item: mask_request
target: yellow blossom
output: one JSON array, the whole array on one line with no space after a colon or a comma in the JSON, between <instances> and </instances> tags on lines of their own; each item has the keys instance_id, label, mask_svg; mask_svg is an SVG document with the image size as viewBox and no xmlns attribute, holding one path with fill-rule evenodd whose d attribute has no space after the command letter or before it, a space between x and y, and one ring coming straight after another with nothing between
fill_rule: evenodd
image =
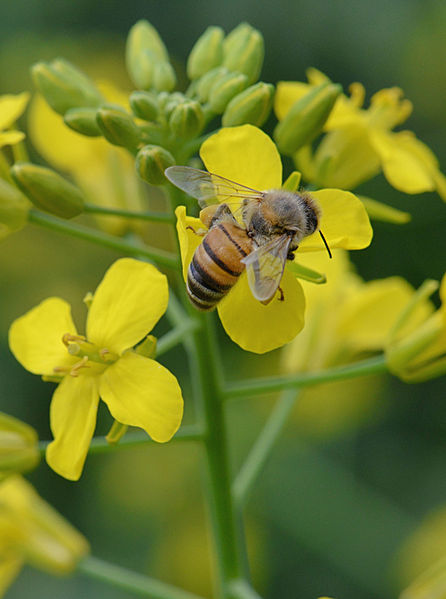
<instances>
[{"instance_id":1,"label":"yellow blossom","mask_svg":"<svg viewBox=\"0 0 446 599\"><path fill-rule=\"evenodd\" d=\"M250 291L245 273L241 275L235 286L219 304L217 308L223 326L232 340L246 350L258 353L263 353L279 347L292 340L302 329L304 322L305 298L300 284L291 270L286 268L281 283L285 301L275 299L265 306L256 300ZM200 150L201 157L208 171L258 190L276 189L282 186L282 166L280 156L272 140L259 129L251 125L223 129L206 140ZM372 232L366 212L362 204L353 194L335 189L326 189L311 193L322 210L320 225L330 248L360 249L368 246L371 240ZM184 206L177 208L177 225L183 265L183 273L186 279L187 269L195 250L202 241L201 237L188 228L203 229L203 224L197 219L187 216ZM313 234L303 240L298 251L327 251L318 234Z\"/></svg>"},{"instance_id":2,"label":"yellow blossom","mask_svg":"<svg viewBox=\"0 0 446 599\"><path fill-rule=\"evenodd\" d=\"M78 532L55 510L41 498L27 481L19 476L13 476L0 483L0 553L1 557L0 580L0 596L2 597L25 563L29 564L53 574L64 575L71 573L81 558L89 552L89 546L84 537Z\"/></svg>"},{"instance_id":3,"label":"yellow blossom","mask_svg":"<svg viewBox=\"0 0 446 599\"><path fill-rule=\"evenodd\" d=\"M23 113L27 105L29 98L29 92L23 92L16 95L9 94L0 96L0 148L6 145L13 145L21 141L26 136L23 132L15 130L9 130Z\"/></svg>"},{"instance_id":4,"label":"yellow blossom","mask_svg":"<svg viewBox=\"0 0 446 599\"><path fill-rule=\"evenodd\" d=\"M71 317L69 304L56 296L49 298L12 323L9 340L11 350L20 363L29 371L60 382L53 396L50 411L50 422L54 440L47 448L46 458L50 466L61 475L73 481L80 477L95 427L99 398L106 403L114 419L123 424L143 428L155 441L166 442L172 437L181 423L183 407L181 391L176 378L165 368L152 359L133 352L132 348L147 335L166 310L168 298L167 279L152 265L129 258L117 260L109 269L95 292L88 313L85 338L78 334Z\"/></svg>"},{"instance_id":5,"label":"yellow blossom","mask_svg":"<svg viewBox=\"0 0 446 599\"><path fill-rule=\"evenodd\" d=\"M438 161L432 151L410 131L393 132L394 128L406 121L413 108L409 100L403 98L403 91L397 88L382 89L372 96L369 108L363 108L365 90L361 84L355 83L350 86L351 97L343 95L339 97L324 127L326 132L313 155L308 145L296 154L296 163L308 181L321 186L335 186L350 190L382 171L390 184L398 190L411 194L436 190L446 201L446 179L439 169ZM275 102L276 114L281 121L294 103L298 100L312 87L328 80L326 76L311 68L308 72L309 83L291 82L282 82L278 84Z\"/></svg>"}]
</instances>

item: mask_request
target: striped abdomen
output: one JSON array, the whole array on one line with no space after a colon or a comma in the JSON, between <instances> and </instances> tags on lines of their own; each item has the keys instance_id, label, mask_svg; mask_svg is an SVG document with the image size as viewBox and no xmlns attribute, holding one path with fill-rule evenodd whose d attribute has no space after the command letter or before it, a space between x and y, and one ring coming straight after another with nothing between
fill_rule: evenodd
<instances>
[{"instance_id":1,"label":"striped abdomen","mask_svg":"<svg viewBox=\"0 0 446 599\"><path fill-rule=\"evenodd\" d=\"M232 223L221 223L211 227L200 245L196 250L188 269L187 290L190 300L199 310L211 310L229 291L237 281L245 266L240 260L252 251L251 241L245 230Z\"/></svg>"}]
</instances>

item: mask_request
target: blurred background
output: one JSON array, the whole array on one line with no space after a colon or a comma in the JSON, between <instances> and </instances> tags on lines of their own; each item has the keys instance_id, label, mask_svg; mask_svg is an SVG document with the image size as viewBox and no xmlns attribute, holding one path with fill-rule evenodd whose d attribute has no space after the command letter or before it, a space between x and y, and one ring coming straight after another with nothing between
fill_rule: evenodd
<instances>
[{"instance_id":1,"label":"blurred background","mask_svg":"<svg viewBox=\"0 0 446 599\"><path fill-rule=\"evenodd\" d=\"M247 506L247 528L254 584L264 599L314 598L324 595L345 599L390 599L432 563L446 554L446 403L444 379L410 387L388 376L320 387L307 394L292 417ZM362 81L369 97L382 87L401 86L415 107L407 124L434 152L446 172L446 78L444 72L446 53L446 3L432 0L278 0L274 1L132 0L128 2L89 0L17 0L0 3L0 94L33 90L28 67L35 62L64 56L96 79L109 79L124 90L132 88L124 70L124 45L128 30L138 19L146 18L159 30L182 82L185 78L185 61L194 42L208 25L221 25L227 32L245 20L264 34L266 51L262 81L305 80L305 69L313 65L347 88L352 81ZM199 449L192 444L170 444L89 457L81 482L75 485L55 475L44 463L29 477L38 491L86 535L96 555L211 597L209 554ZM10 322L49 295L57 295L72 302L77 322L83 323L82 297L95 287L118 254L30 226L2 242L0 269L0 409L24 420L36 428L41 439L49 439L48 414L51 385L24 371L11 355L6 342ZM412 222L402 226L375 223L372 248L351 256L364 280L401 275L416 287L427 278L441 279L446 261L446 207L437 194L409 196L392 189L380 175L358 191L412 213ZM59 581L26 567L6 596L11 599L38 599L49 596L126 598L132 595L79 576ZM232 456L235 472L273 405L274 396L260 400L237 400L228 405ZM220 330L224 364L229 378L278 372L280 359L278 351L257 359L238 350ZM161 360L184 381L187 398L188 388L182 350L177 348ZM97 432L105 433L111 419L104 408ZM161 323L155 333L161 334L168 325ZM163 238L164 231L156 229L150 233ZM186 421L194 418L188 405Z\"/></svg>"}]
</instances>

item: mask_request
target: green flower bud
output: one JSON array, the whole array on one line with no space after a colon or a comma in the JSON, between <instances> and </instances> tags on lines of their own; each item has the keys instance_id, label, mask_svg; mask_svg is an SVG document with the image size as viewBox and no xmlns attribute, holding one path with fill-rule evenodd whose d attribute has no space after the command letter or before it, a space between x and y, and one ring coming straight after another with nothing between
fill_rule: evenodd
<instances>
[{"instance_id":1,"label":"green flower bud","mask_svg":"<svg viewBox=\"0 0 446 599\"><path fill-rule=\"evenodd\" d=\"M34 429L20 420L6 414L0 412L0 481L10 474L32 470L38 463L40 459L40 455L37 445L38 438Z\"/></svg>"},{"instance_id":2,"label":"green flower bud","mask_svg":"<svg viewBox=\"0 0 446 599\"><path fill-rule=\"evenodd\" d=\"M175 87L176 83L176 76L173 68L169 62L164 61L158 63L154 65L153 80L153 87L158 91L171 91Z\"/></svg>"},{"instance_id":3,"label":"green flower bud","mask_svg":"<svg viewBox=\"0 0 446 599\"><path fill-rule=\"evenodd\" d=\"M155 121L158 115L158 103L155 95L146 91L135 91L130 96L129 101L134 115L147 121Z\"/></svg>"},{"instance_id":4,"label":"green flower bud","mask_svg":"<svg viewBox=\"0 0 446 599\"><path fill-rule=\"evenodd\" d=\"M173 134L184 139L189 139L194 137L200 132L204 125L204 116L203 111L198 101L188 100L178 104L173 110L169 119L169 127Z\"/></svg>"},{"instance_id":5,"label":"green flower bud","mask_svg":"<svg viewBox=\"0 0 446 599\"><path fill-rule=\"evenodd\" d=\"M175 159L168 151L160 146L152 145L145 145L138 153L136 157L136 169L140 177L147 182L153 185L161 185L167 183L164 174L165 169L175 164Z\"/></svg>"},{"instance_id":6,"label":"green flower bud","mask_svg":"<svg viewBox=\"0 0 446 599\"><path fill-rule=\"evenodd\" d=\"M305 145L310 143L321 131L342 89L340 85L329 82L324 82L308 92L293 105L285 118L275 127L274 136L280 151L284 154L288 155L292 155L300 148Z\"/></svg>"},{"instance_id":7,"label":"green flower bud","mask_svg":"<svg viewBox=\"0 0 446 599\"><path fill-rule=\"evenodd\" d=\"M267 119L272 108L274 92L274 85L259 82L234 97L229 103L226 108L222 118L222 123L224 127L236 126L244 124L251 124L260 127Z\"/></svg>"},{"instance_id":8,"label":"green flower bud","mask_svg":"<svg viewBox=\"0 0 446 599\"><path fill-rule=\"evenodd\" d=\"M77 187L70 183L53 170L43 167L28 163L16 163L11 169L11 175L18 186L22 191L37 208L63 218L69 219L83 212L84 198L82 193Z\"/></svg>"},{"instance_id":9,"label":"green flower bud","mask_svg":"<svg viewBox=\"0 0 446 599\"><path fill-rule=\"evenodd\" d=\"M0 241L12 233L19 230L25 226L30 206L29 202L25 197L15 186L0 178Z\"/></svg>"},{"instance_id":10,"label":"green flower bud","mask_svg":"<svg viewBox=\"0 0 446 599\"><path fill-rule=\"evenodd\" d=\"M64 116L64 121L66 125L75 131L83 135L91 137L97 137L102 135L101 131L98 126L96 118L97 109L93 108L74 108L67 111Z\"/></svg>"},{"instance_id":11,"label":"green flower bud","mask_svg":"<svg viewBox=\"0 0 446 599\"><path fill-rule=\"evenodd\" d=\"M248 79L246 75L241 73L235 73L231 72L216 81L210 92L209 99L210 106L215 113L222 113L231 99L245 89L248 84Z\"/></svg>"},{"instance_id":12,"label":"green flower bud","mask_svg":"<svg viewBox=\"0 0 446 599\"><path fill-rule=\"evenodd\" d=\"M129 75L136 87L143 89L149 89L152 85L153 80L154 66L159 62L168 62L168 56L167 51L156 29L147 20L140 20L131 28L127 39L126 48L126 64Z\"/></svg>"},{"instance_id":13,"label":"green flower bud","mask_svg":"<svg viewBox=\"0 0 446 599\"><path fill-rule=\"evenodd\" d=\"M230 71L238 71L248 76L248 84L253 84L258 78L262 67L264 56L264 42L261 33L246 23L242 23L231 32L227 37L224 43L224 53L223 66L227 67Z\"/></svg>"},{"instance_id":14,"label":"green flower bud","mask_svg":"<svg viewBox=\"0 0 446 599\"><path fill-rule=\"evenodd\" d=\"M207 102L212 88L219 80L229 74L229 70L224 67L217 67L207 72L198 82L197 87L197 94L201 102Z\"/></svg>"},{"instance_id":15,"label":"green flower bud","mask_svg":"<svg viewBox=\"0 0 446 599\"><path fill-rule=\"evenodd\" d=\"M125 147L133 151L141 144L142 139L140 130L129 115L125 112L116 108L111 108L101 107L97 113L97 123L103 135L111 144Z\"/></svg>"},{"instance_id":16,"label":"green flower bud","mask_svg":"<svg viewBox=\"0 0 446 599\"><path fill-rule=\"evenodd\" d=\"M34 83L47 102L53 110L62 115L71 108L86 107L96 108L104 100L90 79L68 62L61 59L57 59L51 63L40 62L34 65L31 70Z\"/></svg>"},{"instance_id":17,"label":"green flower bud","mask_svg":"<svg viewBox=\"0 0 446 599\"><path fill-rule=\"evenodd\" d=\"M187 62L187 73L190 80L194 80L199 78L212 69L220 65L223 59L223 45L224 33L221 27L208 27L205 31L199 38L192 49Z\"/></svg>"}]
</instances>

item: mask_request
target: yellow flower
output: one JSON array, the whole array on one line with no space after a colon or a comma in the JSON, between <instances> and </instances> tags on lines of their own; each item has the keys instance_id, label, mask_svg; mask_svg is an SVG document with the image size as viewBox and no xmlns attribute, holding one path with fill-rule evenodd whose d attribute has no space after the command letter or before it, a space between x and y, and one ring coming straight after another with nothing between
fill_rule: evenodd
<instances>
[{"instance_id":1,"label":"yellow flower","mask_svg":"<svg viewBox=\"0 0 446 599\"><path fill-rule=\"evenodd\" d=\"M91 202L97 205L106 207L139 211L143 210L143 195L141 184L135 172L134 159L125 149L112 146L102 138L86 137L68 128L63 122L62 117L51 110L41 96L36 95L31 104L29 114L29 133L35 147L48 163L54 167L70 174ZM113 234L122 234L136 225L128 219L108 217L96 217L101 227ZM108 101L126 106L127 98L124 94L106 82L97 85Z\"/></svg>"},{"instance_id":2,"label":"yellow flower","mask_svg":"<svg viewBox=\"0 0 446 599\"><path fill-rule=\"evenodd\" d=\"M218 305L217 309L224 328L233 341L246 350L258 353L263 353L280 347L294 338L304 326L305 299L302 288L295 275L286 267L281 283L285 301L274 300L265 306L255 299L250 291L245 272L241 275L239 280L229 293ZM280 188L282 184L282 166L280 156L272 140L259 129L251 125L223 129L206 140L199 151L207 170L257 190ZM368 246L371 240L372 232L366 212L360 201L351 193L333 189L326 189L312 193L322 211L320 225L330 248L360 249ZM200 220L186 216L185 208L181 205L176 211L178 232L183 265L183 274L186 279L188 266L195 250L203 239L188 228L204 229ZM327 251L318 234L313 234L303 240L298 251Z\"/></svg>"},{"instance_id":3,"label":"yellow flower","mask_svg":"<svg viewBox=\"0 0 446 599\"><path fill-rule=\"evenodd\" d=\"M13 145L21 141L26 135L22 132L8 129L13 126L17 119L23 114L29 99L29 92L23 92L16 95L9 94L0 96L0 148L6 145Z\"/></svg>"},{"instance_id":4,"label":"yellow flower","mask_svg":"<svg viewBox=\"0 0 446 599\"><path fill-rule=\"evenodd\" d=\"M95 427L99 397L105 402L115 420L126 425L141 427L157 442L166 442L171 438L181 423L183 407L181 391L176 378L165 368L153 360L130 350L147 335L165 311L168 299L167 279L150 264L126 258L117 261L110 267L95 293L88 313L85 337L79 336L71 317L69 304L58 297L49 298L15 321L10 328L9 341L11 350L20 363L29 371L53 379L58 376L60 383L53 396L50 411L50 422L54 440L48 447L46 457L51 468L68 479L77 480L80 476Z\"/></svg>"},{"instance_id":5,"label":"yellow flower","mask_svg":"<svg viewBox=\"0 0 446 599\"><path fill-rule=\"evenodd\" d=\"M308 180L320 186L335 186L350 190L382 171L390 184L398 190L411 194L436 190L446 201L446 179L440 171L438 162L431 150L410 131L393 132L394 128L404 122L413 110L409 100L403 98L403 91L397 88L382 89L373 96L368 110L363 108L365 90L361 84L355 82L350 88L351 96L340 95L324 128L326 133L313 155L308 145L296 154L296 163ZM280 121L295 102L310 89L328 78L314 69L308 71L309 83L291 82L282 82L278 84L275 100L275 110Z\"/></svg>"},{"instance_id":6,"label":"yellow flower","mask_svg":"<svg viewBox=\"0 0 446 599\"><path fill-rule=\"evenodd\" d=\"M55 510L40 497L29 483L19 476L12 476L0 484L0 554L1 558L0 577L0 596L2 597L25 563L27 563L52 574L65 575L72 572L81 558L89 552L89 546L84 537L78 532Z\"/></svg>"}]
</instances>

